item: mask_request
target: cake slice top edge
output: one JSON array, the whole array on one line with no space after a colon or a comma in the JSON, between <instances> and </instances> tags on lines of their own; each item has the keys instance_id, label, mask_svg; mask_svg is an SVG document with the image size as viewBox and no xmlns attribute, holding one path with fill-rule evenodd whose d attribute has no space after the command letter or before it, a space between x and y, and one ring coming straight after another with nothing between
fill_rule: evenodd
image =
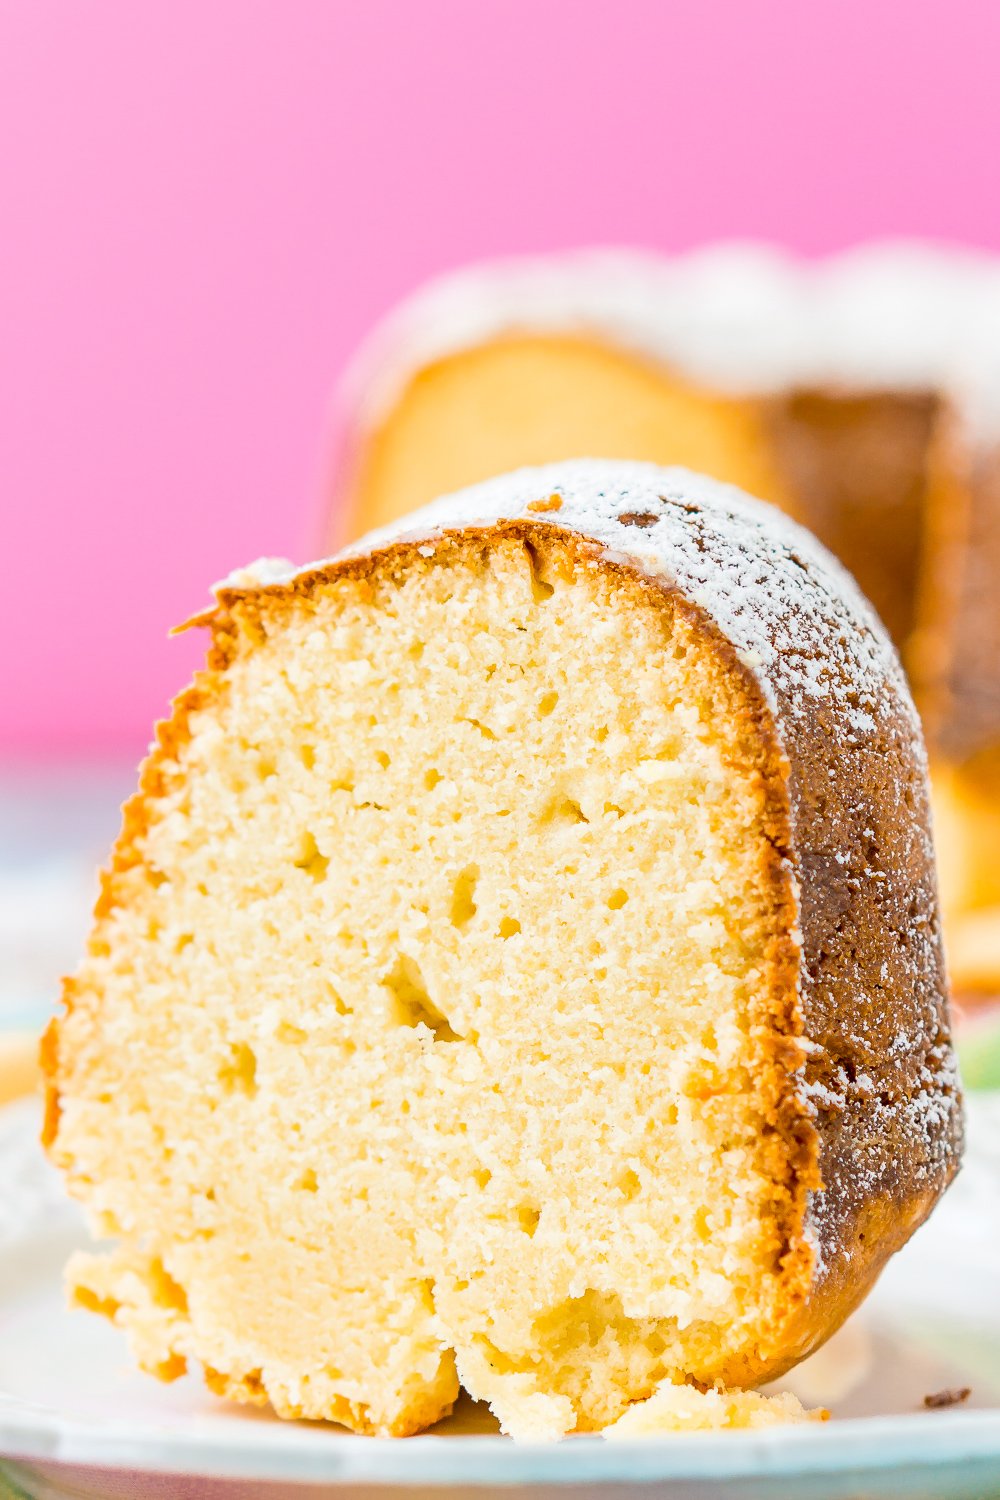
<instances>
[{"instance_id":1,"label":"cake slice top edge","mask_svg":"<svg viewBox=\"0 0 1000 1500\"><path fill-rule=\"evenodd\" d=\"M447 495L363 536L327 559L300 566L279 558L263 558L233 573L214 588L220 604L228 605L248 590L303 588L313 576L363 570L374 556L395 548L432 547L448 533L519 521L531 527L554 527L595 543L603 557L674 588L715 624L756 680L773 710L780 701L786 712L808 712L808 701L826 697L853 711L862 699L874 705L887 693L912 728L915 752L924 755L920 724L897 652L881 623L849 573L812 534L772 506L734 487L681 468L614 460L576 459L516 471ZM209 624L213 611L200 611L187 624ZM831 625L843 627L831 640Z\"/></svg>"}]
</instances>

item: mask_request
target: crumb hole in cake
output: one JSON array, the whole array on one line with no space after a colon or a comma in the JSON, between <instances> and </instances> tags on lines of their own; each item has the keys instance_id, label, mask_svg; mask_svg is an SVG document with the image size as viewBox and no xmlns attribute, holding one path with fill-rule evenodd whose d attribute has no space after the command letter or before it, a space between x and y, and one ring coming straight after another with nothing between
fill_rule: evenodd
<instances>
[{"instance_id":1,"label":"crumb hole in cake","mask_svg":"<svg viewBox=\"0 0 1000 1500\"><path fill-rule=\"evenodd\" d=\"M424 654L425 646L423 640L415 640L407 647L407 654L410 659L418 662Z\"/></svg>"},{"instance_id":2,"label":"crumb hole in cake","mask_svg":"<svg viewBox=\"0 0 1000 1500\"><path fill-rule=\"evenodd\" d=\"M299 745L298 750L298 756L303 767L308 770L312 770L315 765L316 756L315 747L310 743L306 742Z\"/></svg>"},{"instance_id":3,"label":"crumb hole in cake","mask_svg":"<svg viewBox=\"0 0 1000 1500\"><path fill-rule=\"evenodd\" d=\"M258 779L263 782L276 776L277 772L277 768L276 763L273 757L263 753L258 755L256 768Z\"/></svg>"},{"instance_id":4,"label":"crumb hole in cake","mask_svg":"<svg viewBox=\"0 0 1000 1500\"><path fill-rule=\"evenodd\" d=\"M248 1044L242 1042L231 1044L228 1058L218 1072L219 1081L228 1093L242 1093L252 1098L257 1093L257 1059L254 1050Z\"/></svg>"},{"instance_id":5,"label":"crumb hole in cake","mask_svg":"<svg viewBox=\"0 0 1000 1500\"><path fill-rule=\"evenodd\" d=\"M632 1168L627 1168L618 1174L614 1184L617 1191L626 1202L634 1200L639 1194L641 1190L640 1178Z\"/></svg>"},{"instance_id":6,"label":"crumb hole in cake","mask_svg":"<svg viewBox=\"0 0 1000 1500\"><path fill-rule=\"evenodd\" d=\"M290 1022L283 1021L278 1024L275 1033L276 1040L282 1043L290 1045L300 1045L307 1040L308 1033L302 1028Z\"/></svg>"},{"instance_id":7,"label":"crumb hole in cake","mask_svg":"<svg viewBox=\"0 0 1000 1500\"><path fill-rule=\"evenodd\" d=\"M313 1167L308 1167L299 1174L292 1184L294 1190L312 1193L318 1192L318 1184L317 1175Z\"/></svg>"},{"instance_id":8,"label":"crumb hole in cake","mask_svg":"<svg viewBox=\"0 0 1000 1500\"><path fill-rule=\"evenodd\" d=\"M559 792L545 804L540 819L541 825L571 825L588 822L579 802Z\"/></svg>"},{"instance_id":9,"label":"crumb hole in cake","mask_svg":"<svg viewBox=\"0 0 1000 1500\"><path fill-rule=\"evenodd\" d=\"M509 938L521 932L521 923L515 918L505 916L501 920L498 929L498 936L503 939Z\"/></svg>"},{"instance_id":10,"label":"crumb hole in cake","mask_svg":"<svg viewBox=\"0 0 1000 1500\"><path fill-rule=\"evenodd\" d=\"M170 1274L159 1257L152 1257L149 1263L148 1281L154 1303L158 1307L186 1314L188 1310L188 1299L185 1290Z\"/></svg>"},{"instance_id":11,"label":"crumb hole in cake","mask_svg":"<svg viewBox=\"0 0 1000 1500\"><path fill-rule=\"evenodd\" d=\"M627 893L623 888L618 888L611 893L607 900L607 905L610 910L618 910L624 907L629 898Z\"/></svg>"},{"instance_id":12,"label":"crumb hole in cake","mask_svg":"<svg viewBox=\"0 0 1000 1500\"><path fill-rule=\"evenodd\" d=\"M620 805L609 802L605 802L603 808L604 814L619 819L625 816L625 811Z\"/></svg>"},{"instance_id":13,"label":"crumb hole in cake","mask_svg":"<svg viewBox=\"0 0 1000 1500\"><path fill-rule=\"evenodd\" d=\"M329 979L324 979L323 984L328 997L338 1015L345 1016L352 1014L352 1007L346 1003Z\"/></svg>"},{"instance_id":14,"label":"crumb hole in cake","mask_svg":"<svg viewBox=\"0 0 1000 1500\"><path fill-rule=\"evenodd\" d=\"M702 1028L700 1039L702 1045L706 1050L714 1053L717 1049L717 1035L714 1025L708 1024Z\"/></svg>"},{"instance_id":15,"label":"crumb hole in cake","mask_svg":"<svg viewBox=\"0 0 1000 1500\"><path fill-rule=\"evenodd\" d=\"M542 568L540 559L537 549L529 542L525 542L525 550L529 565L533 599L540 604L546 602L553 596L554 586L545 580L542 574Z\"/></svg>"},{"instance_id":16,"label":"crumb hole in cake","mask_svg":"<svg viewBox=\"0 0 1000 1500\"><path fill-rule=\"evenodd\" d=\"M538 710L539 717L546 717L552 714L559 701L559 694L555 691L549 691L543 695L539 701Z\"/></svg>"},{"instance_id":17,"label":"crumb hole in cake","mask_svg":"<svg viewBox=\"0 0 1000 1500\"><path fill-rule=\"evenodd\" d=\"M396 964L383 982L391 993L396 1021L401 1025L414 1028L424 1026L437 1042L454 1042L463 1039L451 1027L446 1017L433 1002L428 992L419 966L409 955L401 954Z\"/></svg>"},{"instance_id":18,"label":"crumb hole in cake","mask_svg":"<svg viewBox=\"0 0 1000 1500\"><path fill-rule=\"evenodd\" d=\"M683 756L683 745L679 738L669 737L660 741L656 749L654 759L658 761L669 762L676 761Z\"/></svg>"},{"instance_id":19,"label":"crumb hole in cake","mask_svg":"<svg viewBox=\"0 0 1000 1500\"><path fill-rule=\"evenodd\" d=\"M588 1288L582 1295L567 1298L543 1311L534 1320L532 1326L538 1340L568 1348L585 1346L594 1347L609 1336L619 1343L644 1341L649 1321L631 1317L625 1314L619 1295Z\"/></svg>"},{"instance_id":20,"label":"crumb hole in cake","mask_svg":"<svg viewBox=\"0 0 1000 1500\"><path fill-rule=\"evenodd\" d=\"M95 1219L98 1234L100 1238L124 1237L127 1233L119 1218L113 1211L107 1209L96 1212Z\"/></svg>"},{"instance_id":21,"label":"crumb hole in cake","mask_svg":"<svg viewBox=\"0 0 1000 1500\"><path fill-rule=\"evenodd\" d=\"M607 726L599 726L595 732L594 738L597 743L602 744L608 739L610 731Z\"/></svg>"},{"instance_id":22,"label":"crumb hole in cake","mask_svg":"<svg viewBox=\"0 0 1000 1500\"><path fill-rule=\"evenodd\" d=\"M383 769L388 769L391 763L389 755L385 752L380 750L375 752L374 758L378 764Z\"/></svg>"},{"instance_id":23,"label":"crumb hole in cake","mask_svg":"<svg viewBox=\"0 0 1000 1500\"><path fill-rule=\"evenodd\" d=\"M121 1305L119 1301L112 1297L101 1297L89 1287L74 1284L70 1296L71 1305L95 1313L113 1321Z\"/></svg>"},{"instance_id":24,"label":"crumb hole in cake","mask_svg":"<svg viewBox=\"0 0 1000 1500\"><path fill-rule=\"evenodd\" d=\"M497 735L489 726L479 719L474 717L464 717L456 721L460 723L466 723L473 727L485 738L493 741L497 740Z\"/></svg>"},{"instance_id":25,"label":"crumb hole in cake","mask_svg":"<svg viewBox=\"0 0 1000 1500\"><path fill-rule=\"evenodd\" d=\"M178 955L194 944L194 933L181 933L177 939L174 946L174 952Z\"/></svg>"},{"instance_id":26,"label":"crumb hole in cake","mask_svg":"<svg viewBox=\"0 0 1000 1500\"><path fill-rule=\"evenodd\" d=\"M439 784L442 779L441 773L435 768L429 768L424 775L424 786L426 790L431 791Z\"/></svg>"},{"instance_id":27,"label":"crumb hole in cake","mask_svg":"<svg viewBox=\"0 0 1000 1500\"><path fill-rule=\"evenodd\" d=\"M484 1189L488 1186L492 1179L492 1173L487 1167L481 1167L474 1170L472 1174L473 1180L480 1189Z\"/></svg>"},{"instance_id":28,"label":"crumb hole in cake","mask_svg":"<svg viewBox=\"0 0 1000 1500\"><path fill-rule=\"evenodd\" d=\"M532 1238L536 1232L540 1218L540 1211L534 1204L521 1204L517 1211L517 1221L520 1229L527 1237Z\"/></svg>"},{"instance_id":29,"label":"crumb hole in cake","mask_svg":"<svg viewBox=\"0 0 1000 1500\"><path fill-rule=\"evenodd\" d=\"M326 878L330 860L318 850L314 835L308 831L301 836L298 856L294 862L296 867L302 870L317 883Z\"/></svg>"},{"instance_id":30,"label":"crumb hole in cake","mask_svg":"<svg viewBox=\"0 0 1000 1500\"><path fill-rule=\"evenodd\" d=\"M475 1333L470 1341L481 1350L490 1368L497 1373L503 1375L519 1374L518 1362L503 1351L484 1335Z\"/></svg>"},{"instance_id":31,"label":"crumb hole in cake","mask_svg":"<svg viewBox=\"0 0 1000 1500\"><path fill-rule=\"evenodd\" d=\"M450 914L450 919L453 925L460 930L466 927L478 910L475 900L475 893L480 871L476 865L470 865L461 872L454 883Z\"/></svg>"}]
</instances>

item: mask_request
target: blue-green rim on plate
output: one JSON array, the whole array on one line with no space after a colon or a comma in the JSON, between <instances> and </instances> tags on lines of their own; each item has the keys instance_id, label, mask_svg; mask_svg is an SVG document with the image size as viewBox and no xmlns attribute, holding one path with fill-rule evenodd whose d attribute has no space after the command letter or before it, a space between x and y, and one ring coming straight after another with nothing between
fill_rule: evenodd
<instances>
[{"instance_id":1,"label":"blue-green rim on plate","mask_svg":"<svg viewBox=\"0 0 1000 1500\"><path fill-rule=\"evenodd\" d=\"M316 1429L304 1443L304 1429L248 1428L232 1436L187 1433L182 1439L168 1427L67 1421L14 1401L0 1401L0 1454L23 1460L158 1473L184 1473L219 1479L425 1485L635 1483L683 1479L784 1477L972 1464L985 1467L1000 1486L1000 1411L959 1411L844 1420L825 1425L710 1434L681 1434L611 1443L598 1436L571 1438L552 1444L518 1444L496 1435L425 1435L404 1440L371 1438Z\"/></svg>"}]
</instances>

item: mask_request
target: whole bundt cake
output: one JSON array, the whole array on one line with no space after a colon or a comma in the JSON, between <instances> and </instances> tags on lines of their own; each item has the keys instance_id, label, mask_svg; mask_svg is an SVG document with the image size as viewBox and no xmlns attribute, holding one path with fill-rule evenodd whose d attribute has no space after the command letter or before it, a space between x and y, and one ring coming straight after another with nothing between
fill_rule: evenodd
<instances>
[{"instance_id":1,"label":"whole bundt cake","mask_svg":"<svg viewBox=\"0 0 1000 1500\"><path fill-rule=\"evenodd\" d=\"M105 878L87 953L46 1040L48 1149L110 1250L72 1262L73 1296L126 1328L141 1365L169 1379L198 1360L214 1391L373 1433L410 1434L448 1412L462 1385L518 1437L602 1429L659 1388L749 1388L786 1370L833 1332L934 1203L957 1168L962 1122L950 1043L921 734L894 648L849 578L810 536L777 512L686 471L586 460L521 472L448 498L331 560L299 571L271 563L235 575L217 590L208 662L160 729Z\"/></svg>"}]
</instances>

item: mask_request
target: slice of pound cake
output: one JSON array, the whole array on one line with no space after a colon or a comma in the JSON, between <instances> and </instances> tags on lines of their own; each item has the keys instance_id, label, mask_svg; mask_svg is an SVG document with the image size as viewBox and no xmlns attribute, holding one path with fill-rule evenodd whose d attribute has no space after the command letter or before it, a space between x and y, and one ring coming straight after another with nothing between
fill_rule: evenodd
<instances>
[{"instance_id":1,"label":"slice of pound cake","mask_svg":"<svg viewBox=\"0 0 1000 1500\"><path fill-rule=\"evenodd\" d=\"M126 1329L142 1366L169 1379L198 1360L213 1391L368 1432L410 1434L448 1412L462 1385L518 1437L600 1429L667 1384L748 1388L780 1374L830 1335L932 1206L958 1166L962 1120L950 1042L921 735L894 649L851 580L808 534L770 508L683 470L578 460L515 474L441 501L335 559L301 571L261 564L218 588L208 663L160 729L105 878L88 951L46 1040L48 1150L112 1250L72 1262L72 1295Z\"/></svg>"}]
</instances>

